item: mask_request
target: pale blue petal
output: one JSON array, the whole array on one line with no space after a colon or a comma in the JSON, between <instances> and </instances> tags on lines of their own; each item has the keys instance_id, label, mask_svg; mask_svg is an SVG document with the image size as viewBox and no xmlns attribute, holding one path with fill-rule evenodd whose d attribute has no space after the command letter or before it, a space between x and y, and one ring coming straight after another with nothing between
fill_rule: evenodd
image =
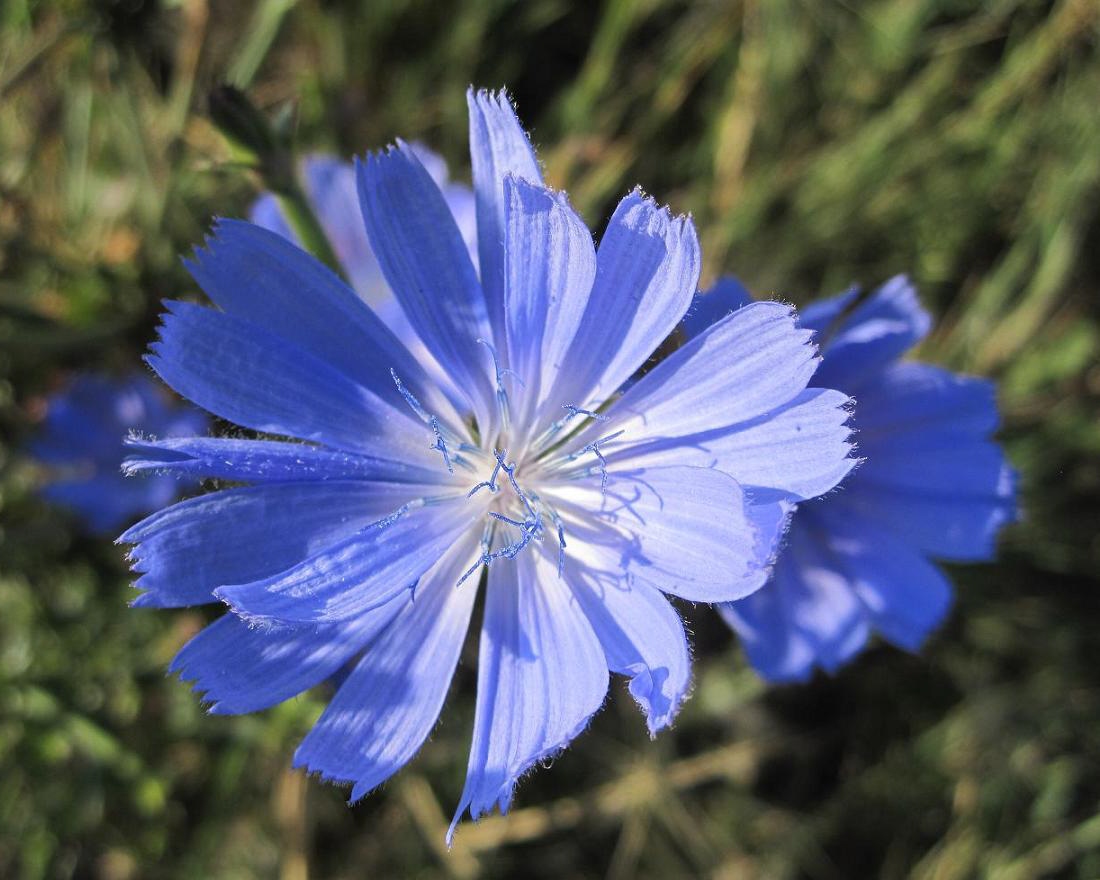
<instances>
[{"instance_id":1,"label":"pale blue petal","mask_svg":"<svg viewBox=\"0 0 1100 880\"><path fill-rule=\"evenodd\" d=\"M466 784L447 839L467 809L475 820L498 806L502 812L509 808L516 782L529 768L559 752L584 729L605 698L608 686L607 660L593 629L565 583L558 578L556 563L535 548L516 557L514 566L490 566L478 664L478 693L472 744Z\"/></svg>"},{"instance_id":2,"label":"pale blue petal","mask_svg":"<svg viewBox=\"0 0 1100 880\"><path fill-rule=\"evenodd\" d=\"M187 437L155 441L138 439L128 439L126 446L129 453L122 466L125 473L134 474L149 472L246 482L266 482L362 480L431 484L445 478L446 472L436 460L432 467L415 466L379 458L301 443L214 437Z\"/></svg>"},{"instance_id":3,"label":"pale blue petal","mask_svg":"<svg viewBox=\"0 0 1100 880\"><path fill-rule=\"evenodd\" d=\"M235 316L187 303L169 301L158 338L147 361L173 389L214 414L242 426L267 433L280 434L429 467L438 455L429 451L430 430L406 416L407 406L401 412L332 366L291 343Z\"/></svg>"},{"instance_id":4,"label":"pale blue petal","mask_svg":"<svg viewBox=\"0 0 1100 880\"><path fill-rule=\"evenodd\" d=\"M372 155L357 166L361 209L371 244L392 290L416 332L457 387L467 396L481 426L493 425L496 417L495 386L491 381L491 359L479 339L492 340L482 291L461 235L439 189L410 148L401 143L385 152Z\"/></svg>"},{"instance_id":5,"label":"pale blue petal","mask_svg":"<svg viewBox=\"0 0 1100 880\"><path fill-rule=\"evenodd\" d=\"M578 449L602 436L623 433L601 450L613 467L685 465L720 468L743 484L781 490L799 497L811 497L831 489L855 464L849 457L846 398L836 392L804 390L817 362L806 331L796 329L791 309L776 303L754 303L736 311L676 351L635 384L607 412L610 421L590 426L571 443Z\"/></svg>"},{"instance_id":6,"label":"pale blue petal","mask_svg":"<svg viewBox=\"0 0 1100 880\"><path fill-rule=\"evenodd\" d=\"M189 641L173 660L169 672L179 672L183 680L192 682L213 714L241 714L265 709L291 698L319 684L337 672L375 637L410 600L403 593L389 603L346 623L323 626L286 627L252 627L231 613L224 615Z\"/></svg>"},{"instance_id":7,"label":"pale blue petal","mask_svg":"<svg viewBox=\"0 0 1100 880\"><path fill-rule=\"evenodd\" d=\"M644 712L651 736L670 725L690 687L691 670L687 639L680 617L659 591L636 579L628 583L619 571L601 572L567 555L565 578L599 639L611 671L630 677L629 690Z\"/></svg>"},{"instance_id":8,"label":"pale blue petal","mask_svg":"<svg viewBox=\"0 0 1100 880\"><path fill-rule=\"evenodd\" d=\"M538 185L543 180L534 150L517 117L506 91L495 92L470 88L467 93L469 113L469 137L476 203L477 233L481 280L489 315L497 345L502 348L501 356L508 356L503 348L507 342L505 312L505 273L506 207L508 200L504 188L504 179L510 175Z\"/></svg>"},{"instance_id":9,"label":"pale blue petal","mask_svg":"<svg viewBox=\"0 0 1100 880\"><path fill-rule=\"evenodd\" d=\"M781 304L761 301L738 310L677 350L642 378L608 411L609 423L593 428L604 434L617 430L626 430L625 442L639 442L651 438L684 437L744 423L783 406L804 390L818 363L808 332L797 329L793 310Z\"/></svg>"},{"instance_id":10,"label":"pale blue petal","mask_svg":"<svg viewBox=\"0 0 1100 880\"><path fill-rule=\"evenodd\" d=\"M246 620L285 623L336 623L378 607L404 591L413 591L419 579L483 513L479 506L462 500L396 509L393 514L312 555L286 570L271 577L219 587L215 594Z\"/></svg>"},{"instance_id":11,"label":"pale blue petal","mask_svg":"<svg viewBox=\"0 0 1100 880\"><path fill-rule=\"evenodd\" d=\"M549 495L562 515L569 551L593 560L598 570L619 572L666 592L692 601L717 602L737 599L759 588L767 578L767 556L762 557L757 529L748 513L742 488L724 472L707 468L669 467L610 473L605 493L597 475L592 484L557 487Z\"/></svg>"},{"instance_id":12,"label":"pale blue petal","mask_svg":"<svg viewBox=\"0 0 1100 880\"><path fill-rule=\"evenodd\" d=\"M566 198L545 188L508 176L504 182L506 208L505 251L505 283L506 325L511 368L524 384L512 396L522 401L515 421L526 425L537 402L554 383L561 369L567 365L566 352L580 325L596 271L596 256L591 235L585 224L570 207Z\"/></svg>"},{"instance_id":13,"label":"pale blue petal","mask_svg":"<svg viewBox=\"0 0 1100 880\"><path fill-rule=\"evenodd\" d=\"M548 404L551 411L567 404L594 409L611 396L646 360L680 321L694 296L700 270L700 250L692 220L673 216L636 190L621 201L609 223L598 250L596 276L586 310Z\"/></svg>"},{"instance_id":14,"label":"pale blue petal","mask_svg":"<svg viewBox=\"0 0 1100 880\"><path fill-rule=\"evenodd\" d=\"M317 260L279 236L247 222L225 219L216 222L214 234L186 265L211 300L227 312L292 344L346 375L404 413L412 415L391 378L392 369L428 410L456 430L462 424L450 403L405 346L344 282ZM346 222L362 226L358 210Z\"/></svg>"},{"instance_id":15,"label":"pale blue petal","mask_svg":"<svg viewBox=\"0 0 1100 880\"><path fill-rule=\"evenodd\" d=\"M691 436L606 447L605 454L611 466L655 466L686 465L718 468L728 473L743 485L781 491L798 500L817 497L840 483L859 461L851 457L850 400L839 392L825 389L807 389L783 406L747 422Z\"/></svg>"},{"instance_id":16,"label":"pale blue petal","mask_svg":"<svg viewBox=\"0 0 1100 880\"><path fill-rule=\"evenodd\" d=\"M435 723L447 693L461 651L477 591L473 582L458 589L454 586L477 554L476 539L461 542L423 577L416 594L351 671L320 718L295 753L294 764L329 780L354 783L350 800L358 800L405 765L421 747Z\"/></svg>"},{"instance_id":17,"label":"pale blue petal","mask_svg":"<svg viewBox=\"0 0 1100 880\"><path fill-rule=\"evenodd\" d=\"M136 606L174 607L214 602L213 590L222 585L252 581L281 572L379 519L412 496L409 485L332 482L320 483L289 483L231 489L194 498L157 512L126 531L118 542L135 545L129 553L135 571L143 573L134 585L145 592L134 601Z\"/></svg>"}]
</instances>

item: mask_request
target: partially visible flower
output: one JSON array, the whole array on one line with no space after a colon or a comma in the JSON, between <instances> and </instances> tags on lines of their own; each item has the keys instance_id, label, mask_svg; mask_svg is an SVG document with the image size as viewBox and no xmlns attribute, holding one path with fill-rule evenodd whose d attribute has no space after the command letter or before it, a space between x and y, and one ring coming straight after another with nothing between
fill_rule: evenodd
<instances>
[{"instance_id":1,"label":"partially visible flower","mask_svg":"<svg viewBox=\"0 0 1100 880\"><path fill-rule=\"evenodd\" d=\"M949 613L953 591L945 574L929 560L980 561L993 557L997 530L1015 517L1015 475L991 436L999 424L994 385L986 380L956 375L935 366L898 360L928 332L932 322L907 278L899 275L863 299L856 289L807 307L801 314L800 325L816 332L824 359L810 385L840 388L857 400L854 421L859 455L864 460L834 494L799 505L768 585L748 598L719 606L724 617L741 637L750 661L763 676L774 681L805 680L817 666L831 673L865 647L872 630L903 649L916 650ZM729 278L699 299L694 320L699 323L750 301L739 283Z\"/></svg>"},{"instance_id":2,"label":"partially visible flower","mask_svg":"<svg viewBox=\"0 0 1100 880\"><path fill-rule=\"evenodd\" d=\"M474 730L466 783L455 818L508 808L519 776L568 745L605 701L610 671L625 676L653 734L671 723L691 683L688 646L680 619L664 593L706 603L740 598L764 583L788 499L808 499L832 488L850 469L846 395L805 386L816 366L815 352L787 306L763 302L737 312L668 357L620 396L617 392L679 323L695 294L701 258L694 226L635 191L620 201L599 247L564 195L544 187L535 154L505 94L468 93L478 235L477 269L448 202L415 150L401 143L358 164L359 199L371 249L417 340L409 346L333 273L278 235L242 221L222 221L189 268L219 310L169 302L149 363L174 389L230 422L291 440L198 438L136 445L133 465L249 483L172 506L128 530L143 606L176 607L223 601L231 610L185 646L172 665L222 713L250 712L279 703L350 667L329 705L297 751L294 764L352 786L353 801L385 781L414 755L435 725L461 651L481 581L486 581ZM416 356L428 350L438 372Z\"/></svg>"},{"instance_id":3,"label":"partially visible flower","mask_svg":"<svg viewBox=\"0 0 1100 880\"><path fill-rule=\"evenodd\" d=\"M49 469L50 479L39 492L47 500L73 510L89 530L98 533L111 532L145 514L171 503L188 487L175 476L154 475L134 480L126 479L120 469L127 452L124 442L128 434L167 438L192 435L207 430L209 420L194 408L169 401L168 395L150 377L135 373L121 379L99 374L80 374L67 387L47 400L45 417L26 451Z\"/></svg>"}]
</instances>

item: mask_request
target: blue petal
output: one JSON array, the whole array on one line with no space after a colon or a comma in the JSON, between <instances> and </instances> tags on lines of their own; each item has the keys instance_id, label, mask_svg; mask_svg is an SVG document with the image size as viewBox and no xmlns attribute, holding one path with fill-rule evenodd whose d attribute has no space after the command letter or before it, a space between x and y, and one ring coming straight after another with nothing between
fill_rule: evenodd
<instances>
[{"instance_id":1,"label":"blue petal","mask_svg":"<svg viewBox=\"0 0 1100 880\"><path fill-rule=\"evenodd\" d=\"M184 302L170 302L148 362L173 389L216 415L254 430L316 441L351 451L383 453L383 457L431 467L432 458L424 434L427 428L405 417L408 407L399 411L341 372L301 348L234 316Z\"/></svg>"},{"instance_id":2,"label":"blue petal","mask_svg":"<svg viewBox=\"0 0 1100 880\"><path fill-rule=\"evenodd\" d=\"M612 473L603 493L598 476L591 487L574 486L554 489L552 496L563 517L570 549L580 553L582 559L596 559L600 570L621 572L661 590L692 601L717 602L738 599L759 588L767 578L766 557L762 566L757 528L747 513L743 490L733 479L719 470L687 467L664 467Z\"/></svg>"},{"instance_id":3,"label":"blue petal","mask_svg":"<svg viewBox=\"0 0 1100 880\"><path fill-rule=\"evenodd\" d=\"M231 613L224 615L192 638L176 656L169 668L169 672L179 672L183 680L192 681L214 714L240 714L262 710L295 696L329 678L375 637L408 602L408 595L400 595L386 605L347 623L316 627L252 627Z\"/></svg>"},{"instance_id":4,"label":"blue petal","mask_svg":"<svg viewBox=\"0 0 1100 880\"><path fill-rule=\"evenodd\" d=\"M873 521L853 519L832 528L829 544L876 629L891 642L910 651L917 650L933 630L943 621L951 607L953 589L943 573L904 541L899 539Z\"/></svg>"},{"instance_id":5,"label":"blue petal","mask_svg":"<svg viewBox=\"0 0 1100 880\"><path fill-rule=\"evenodd\" d=\"M700 334L730 313L750 304L754 301L750 292L739 280L731 276L725 276L717 281L710 289L695 296L690 307L683 320L682 325L686 338L691 339Z\"/></svg>"},{"instance_id":6,"label":"blue petal","mask_svg":"<svg viewBox=\"0 0 1100 880\"><path fill-rule=\"evenodd\" d=\"M414 589L418 580L455 542L482 512L478 506L462 500L417 507L410 505L393 510L392 514L336 543L322 549L285 571L263 579L219 587L215 594L246 620L285 623L332 623L344 621L384 604L396 595Z\"/></svg>"},{"instance_id":7,"label":"blue petal","mask_svg":"<svg viewBox=\"0 0 1100 880\"><path fill-rule=\"evenodd\" d=\"M738 310L683 346L647 374L608 410L609 423L592 426L572 442L579 448L601 435L624 432L604 453L610 465L617 467L685 464L723 469L744 485L783 490L799 497L812 497L831 489L855 464L849 457L846 398L837 392L804 390L817 362L807 332L796 329L790 308L774 303L756 303Z\"/></svg>"},{"instance_id":8,"label":"blue petal","mask_svg":"<svg viewBox=\"0 0 1100 880\"><path fill-rule=\"evenodd\" d=\"M134 569L143 573L134 585L145 592L134 601L136 606L175 607L214 602L213 589L226 584L246 582L276 574L355 532L393 510L411 496L409 485L368 483L332 483L293 483L231 489L190 499L153 514L124 533L118 542L135 545L130 554Z\"/></svg>"},{"instance_id":9,"label":"blue petal","mask_svg":"<svg viewBox=\"0 0 1100 880\"><path fill-rule=\"evenodd\" d=\"M919 342L931 328L931 317L921 306L914 287L905 276L897 276L880 287L848 315L839 310L834 324L819 327L831 303L824 304L817 310L806 309L801 320L802 326L819 329L824 360L813 381L814 386L838 388L854 395L866 381L873 380L881 370ZM845 303L853 297L850 292L837 299Z\"/></svg>"},{"instance_id":10,"label":"blue petal","mask_svg":"<svg viewBox=\"0 0 1100 880\"><path fill-rule=\"evenodd\" d=\"M461 235L439 189L409 147L401 142L386 152L371 155L357 167L361 208L372 247L391 287L416 332L457 387L466 394L483 428L496 422L495 388L490 379L490 360L479 339L492 340L482 291Z\"/></svg>"},{"instance_id":11,"label":"blue petal","mask_svg":"<svg viewBox=\"0 0 1100 880\"><path fill-rule=\"evenodd\" d=\"M556 564L536 549L517 556L514 567L495 566L488 569L488 586L479 655L477 707L466 784L448 836L450 842L458 822L467 809L475 820L498 805L503 813L509 808L517 780L534 764L559 752L586 727L591 716L600 708L608 688L608 664L595 632L565 584L557 575Z\"/></svg>"},{"instance_id":12,"label":"blue petal","mask_svg":"<svg viewBox=\"0 0 1100 880\"><path fill-rule=\"evenodd\" d=\"M738 310L677 350L642 378L607 411L611 422L592 428L604 434L622 429L628 433L623 442L693 435L744 423L786 404L804 390L818 363L807 331L797 330L792 309L777 303L760 302Z\"/></svg>"},{"instance_id":13,"label":"blue petal","mask_svg":"<svg viewBox=\"0 0 1100 880\"><path fill-rule=\"evenodd\" d=\"M455 584L476 555L475 541L463 541L424 576L415 595L347 677L320 718L295 753L294 764L331 780L355 782L350 798L354 802L387 779L413 757L427 737L440 712L460 654L477 591L472 584L456 590Z\"/></svg>"},{"instance_id":14,"label":"blue petal","mask_svg":"<svg viewBox=\"0 0 1100 880\"><path fill-rule=\"evenodd\" d=\"M962 562L989 561L996 555L996 535L1002 527L1016 519L1016 505L1013 490L1003 497L965 497L947 493L940 495L873 486L860 481L857 472L841 493L821 503L830 505L819 513L821 517L840 518L856 515L874 520L916 549L941 559Z\"/></svg>"},{"instance_id":15,"label":"blue petal","mask_svg":"<svg viewBox=\"0 0 1100 880\"><path fill-rule=\"evenodd\" d=\"M636 190L621 201L609 223L597 253L597 272L587 307L557 383L550 395L552 408L570 404L593 409L618 390L645 361L680 321L694 296L700 269L700 250L693 223L685 217L676 218Z\"/></svg>"},{"instance_id":16,"label":"blue petal","mask_svg":"<svg viewBox=\"0 0 1100 880\"><path fill-rule=\"evenodd\" d=\"M691 671L687 640L679 615L659 591L636 579L631 584L624 583L619 572L601 573L569 556L565 570L567 581L601 643L610 669L630 678L629 690L645 713L651 736L670 725L690 687Z\"/></svg>"},{"instance_id":17,"label":"blue petal","mask_svg":"<svg viewBox=\"0 0 1100 880\"><path fill-rule=\"evenodd\" d=\"M325 481L332 480L367 480L430 484L439 481L445 473L437 463L431 468L419 467L384 459L300 443L213 437L189 437L154 441L131 439L125 443L130 453L122 465L125 474L136 474L150 471L176 475L249 482Z\"/></svg>"},{"instance_id":18,"label":"blue petal","mask_svg":"<svg viewBox=\"0 0 1100 880\"><path fill-rule=\"evenodd\" d=\"M915 433L895 436L889 443L881 442L861 449L868 457L858 471L859 484L907 491L961 497L1002 497L1011 494L1014 477L999 447L992 441L950 435Z\"/></svg>"},{"instance_id":19,"label":"blue petal","mask_svg":"<svg viewBox=\"0 0 1100 880\"><path fill-rule=\"evenodd\" d=\"M404 345L344 282L317 260L277 235L243 221L219 220L205 250L198 250L187 266L212 301L229 313L274 336L289 342L368 389L406 414L409 410L391 378L392 369L431 412L455 429L462 424L451 405ZM360 225L357 213L347 221Z\"/></svg>"},{"instance_id":20,"label":"blue petal","mask_svg":"<svg viewBox=\"0 0 1100 880\"><path fill-rule=\"evenodd\" d=\"M692 437L663 439L609 449L606 454L609 464L618 467L686 465L720 468L744 486L780 491L798 500L814 498L837 486L859 462L850 456L850 401L840 392L824 389L806 389L789 403L764 416L721 430L701 433Z\"/></svg>"},{"instance_id":21,"label":"blue petal","mask_svg":"<svg viewBox=\"0 0 1100 880\"><path fill-rule=\"evenodd\" d=\"M506 318L510 366L524 382L521 407L515 421L528 425L534 406L554 383L560 370L566 366L566 352L580 325L596 271L596 256L591 234L563 196L536 185L507 176L504 182L507 221L505 235L505 280Z\"/></svg>"},{"instance_id":22,"label":"blue petal","mask_svg":"<svg viewBox=\"0 0 1100 880\"><path fill-rule=\"evenodd\" d=\"M832 671L856 654L866 643L869 633L866 610L828 547L804 525L801 512L795 516L786 547L776 563L771 580L761 589L744 600L720 605L721 614L739 635L751 664L768 680L780 682L807 680L816 665Z\"/></svg>"},{"instance_id":23,"label":"blue petal","mask_svg":"<svg viewBox=\"0 0 1100 880\"><path fill-rule=\"evenodd\" d=\"M469 139L475 192L481 280L489 315L497 344L503 347L505 340L505 271L506 207L508 200L504 190L504 180L509 175L537 184L543 181L534 150L517 117L506 92L476 91L471 88L467 94L469 113Z\"/></svg>"},{"instance_id":24,"label":"blue petal","mask_svg":"<svg viewBox=\"0 0 1100 880\"><path fill-rule=\"evenodd\" d=\"M988 380L957 375L933 365L906 362L894 364L885 369L871 382L866 383L859 393L859 424L861 444L865 445L882 436L890 436L913 431L935 431L986 436L998 429L1000 423L994 384Z\"/></svg>"}]
</instances>

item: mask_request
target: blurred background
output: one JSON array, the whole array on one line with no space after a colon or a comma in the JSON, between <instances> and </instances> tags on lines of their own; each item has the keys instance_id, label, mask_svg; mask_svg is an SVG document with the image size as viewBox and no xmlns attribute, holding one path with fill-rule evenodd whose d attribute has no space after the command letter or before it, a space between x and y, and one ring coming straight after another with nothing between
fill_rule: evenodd
<instances>
[{"instance_id":1,"label":"blurred background","mask_svg":"<svg viewBox=\"0 0 1100 880\"><path fill-rule=\"evenodd\" d=\"M590 877L841 878L1094 878L1100 875L1100 7L1094 0L874 0L848 3L811 0L352 1L348 0L0 2L0 797L0 876L18 878ZM209 121L206 96L220 82L236 84L267 112L289 114L299 148L352 156L401 136L431 145L468 181L465 86L509 86L548 172L597 231L617 199L636 183L700 225L708 280L725 271L792 302L909 271L939 322L921 357L1000 381L1006 448L1022 476L1024 521L1006 532L999 564L953 569L959 599L951 620L918 657L879 645L839 674L796 686L765 687L716 617L686 607L698 659L695 692L674 729L653 742L621 683L593 725L562 757L521 784L512 815L463 826L448 856L443 828L461 790L473 712L474 658L461 667L440 727L417 759L382 790L349 810L343 791L288 772L291 752L328 697L321 690L257 716L211 717L165 666L206 612L135 610L122 552L34 494L41 472L20 453L42 415L43 401L75 371L132 369L151 338L160 298L199 295L179 262L219 215L242 216L259 190Z\"/></svg>"}]
</instances>

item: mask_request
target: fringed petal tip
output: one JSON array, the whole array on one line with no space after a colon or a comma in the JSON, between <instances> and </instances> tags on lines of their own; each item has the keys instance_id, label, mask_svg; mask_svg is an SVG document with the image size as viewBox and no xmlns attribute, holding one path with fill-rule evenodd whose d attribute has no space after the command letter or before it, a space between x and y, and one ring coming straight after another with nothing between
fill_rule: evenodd
<instances>
[{"instance_id":1,"label":"fringed petal tip","mask_svg":"<svg viewBox=\"0 0 1100 880\"><path fill-rule=\"evenodd\" d=\"M496 808L502 816L507 814L511 806L517 786L524 776L538 767L551 762L567 748L571 742L587 728L593 716L602 708L601 704L558 742L530 758L516 769L508 771L498 787L491 794L481 793L477 798L464 794L450 824L446 838L448 848L452 847L455 832L459 824L468 811L470 819L475 822L488 815Z\"/></svg>"}]
</instances>

